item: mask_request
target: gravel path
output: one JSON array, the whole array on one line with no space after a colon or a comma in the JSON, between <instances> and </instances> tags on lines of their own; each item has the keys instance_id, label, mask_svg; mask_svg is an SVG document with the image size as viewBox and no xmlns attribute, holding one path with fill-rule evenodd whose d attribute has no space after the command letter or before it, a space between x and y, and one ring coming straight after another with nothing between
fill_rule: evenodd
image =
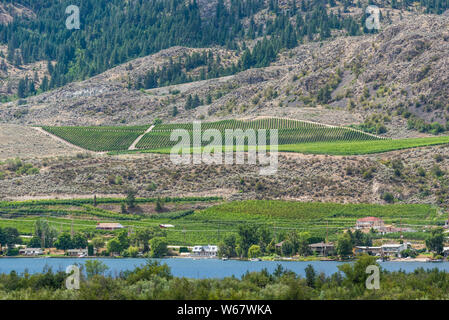
<instances>
[{"instance_id":1,"label":"gravel path","mask_svg":"<svg viewBox=\"0 0 449 320\"><path fill-rule=\"evenodd\" d=\"M153 130L153 129L155 126L153 125L149 128L141 135L134 141L128 149L129 150L136 150L136 146L138 143L145 135L146 134Z\"/></svg>"}]
</instances>

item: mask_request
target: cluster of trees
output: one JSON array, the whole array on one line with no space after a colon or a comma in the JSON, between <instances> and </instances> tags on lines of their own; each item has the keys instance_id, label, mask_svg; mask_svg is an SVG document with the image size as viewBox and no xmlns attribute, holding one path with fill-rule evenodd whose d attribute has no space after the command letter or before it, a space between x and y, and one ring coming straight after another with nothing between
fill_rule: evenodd
<instances>
[{"instance_id":1,"label":"cluster of trees","mask_svg":"<svg viewBox=\"0 0 449 320\"><path fill-rule=\"evenodd\" d=\"M336 245L336 250L337 254L341 257L349 256L353 254L353 248L356 246L372 246L372 234L368 234L364 233L359 230L353 231L349 230L338 237Z\"/></svg>"},{"instance_id":2,"label":"cluster of trees","mask_svg":"<svg viewBox=\"0 0 449 320\"><path fill-rule=\"evenodd\" d=\"M427 123L426 121L415 116L410 116L407 122L407 125L408 129L413 129L424 133L429 132L436 135L438 134L449 130L449 121L444 125L440 124L439 122Z\"/></svg>"},{"instance_id":3,"label":"cluster of trees","mask_svg":"<svg viewBox=\"0 0 449 320\"><path fill-rule=\"evenodd\" d=\"M203 104L203 100L202 102L197 94L195 94L193 98L192 95L189 94L186 100L185 107L186 110L194 109Z\"/></svg>"},{"instance_id":4,"label":"cluster of trees","mask_svg":"<svg viewBox=\"0 0 449 320\"><path fill-rule=\"evenodd\" d=\"M14 247L16 244L20 244L22 243L22 239L20 237L18 230L15 228L9 227L5 227L7 228L0 228L0 250L2 246L6 246L7 248L7 255L14 255Z\"/></svg>"},{"instance_id":5,"label":"cluster of trees","mask_svg":"<svg viewBox=\"0 0 449 320\"><path fill-rule=\"evenodd\" d=\"M156 227L152 227L148 228L143 228L138 230L134 233L129 235L127 230L121 230L117 235L117 236L107 242L107 250L109 254L118 254L125 256L136 257L140 251L141 252L155 258L160 258L167 254L168 250L167 247L168 243L166 239L166 231Z\"/></svg>"},{"instance_id":6,"label":"cluster of trees","mask_svg":"<svg viewBox=\"0 0 449 320\"><path fill-rule=\"evenodd\" d=\"M307 232L300 232L292 231L274 236L270 229L265 225L244 224L239 226L237 235L231 234L227 235L219 245L219 255L227 257L256 258L265 255L269 255L276 254L286 256L292 256L298 254L305 256L312 255L309 244L323 241L323 239L318 237L313 237Z\"/></svg>"},{"instance_id":7,"label":"cluster of trees","mask_svg":"<svg viewBox=\"0 0 449 320\"><path fill-rule=\"evenodd\" d=\"M71 236L71 234L67 232L62 232L58 237L54 244L56 248L61 250L76 249L86 248L88 245L88 240L85 234L78 232Z\"/></svg>"},{"instance_id":8,"label":"cluster of trees","mask_svg":"<svg viewBox=\"0 0 449 320\"><path fill-rule=\"evenodd\" d=\"M183 83L208 79L226 75L233 72L229 69L225 69L222 65L221 59L219 55L215 55L212 51L195 52L190 55L185 54L179 57L175 63L172 58L162 67L150 69L145 75L137 79L133 86L136 89L148 89ZM201 66L200 73L196 76L187 74Z\"/></svg>"}]
</instances>

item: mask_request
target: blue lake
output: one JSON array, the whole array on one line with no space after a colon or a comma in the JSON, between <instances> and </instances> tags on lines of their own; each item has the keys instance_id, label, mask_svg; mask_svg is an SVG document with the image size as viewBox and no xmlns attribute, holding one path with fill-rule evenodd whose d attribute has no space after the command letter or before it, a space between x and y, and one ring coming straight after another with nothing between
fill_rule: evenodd
<instances>
[{"instance_id":1,"label":"blue lake","mask_svg":"<svg viewBox=\"0 0 449 320\"><path fill-rule=\"evenodd\" d=\"M245 261L210 259L195 260L191 259L154 259L168 265L171 269L173 275L178 277L197 278L221 278L231 276L240 277L248 271L259 271L265 268L272 273L280 263L283 267L303 276L305 275L304 269L310 264L319 272L324 272L327 276L339 271L338 267L343 262L329 261L312 261L308 262L286 261ZM51 267L53 271L65 270L67 266L75 264L84 264L87 259L73 258L0 258L0 273L8 273L13 270L21 273L26 270L30 273L35 273L42 272L45 267ZM425 269L437 268L449 272L449 262L434 263L416 262L383 262L379 264L385 269L391 271L403 270L407 272L412 272L416 269L422 267ZM109 267L107 274L114 276L118 275L121 271L132 270L136 267L146 263L146 259L135 259L127 258L123 259L97 258Z\"/></svg>"}]
</instances>

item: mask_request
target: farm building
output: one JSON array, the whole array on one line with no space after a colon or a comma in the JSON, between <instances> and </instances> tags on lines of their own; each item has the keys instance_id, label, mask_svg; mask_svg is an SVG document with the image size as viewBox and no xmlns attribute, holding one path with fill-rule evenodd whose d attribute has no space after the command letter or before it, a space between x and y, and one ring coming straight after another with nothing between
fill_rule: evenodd
<instances>
[{"instance_id":1,"label":"farm building","mask_svg":"<svg viewBox=\"0 0 449 320\"><path fill-rule=\"evenodd\" d=\"M382 219L375 217L366 217L364 218L358 219L356 222L356 229L370 229L372 228L376 230L377 229L385 228L384 227L384 222Z\"/></svg>"},{"instance_id":2,"label":"farm building","mask_svg":"<svg viewBox=\"0 0 449 320\"><path fill-rule=\"evenodd\" d=\"M171 224L160 224L159 227L162 228L174 228L175 226Z\"/></svg>"},{"instance_id":3,"label":"farm building","mask_svg":"<svg viewBox=\"0 0 449 320\"><path fill-rule=\"evenodd\" d=\"M96 227L97 230L111 230L111 231L119 229L123 229L124 227L119 223L98 223Z\"/></svg>"}]
</instances>

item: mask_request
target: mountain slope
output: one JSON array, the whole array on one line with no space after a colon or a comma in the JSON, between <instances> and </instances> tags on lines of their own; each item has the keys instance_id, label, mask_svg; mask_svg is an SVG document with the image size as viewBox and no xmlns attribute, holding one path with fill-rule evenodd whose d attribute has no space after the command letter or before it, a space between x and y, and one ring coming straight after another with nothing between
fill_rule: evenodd
<instances>
[{"instance_id":1,"label":"mountain slope","mask_svg":"<svg viewBox=\"0 0 449 320\"><path fill-rule=\"evenodd\" d=\"M156 117L169 121L190 121L196 119L212 120L232 117L251 118L263 115L279 116L341 125L360 123L371 115L378 114L388 115L385 124L391 130L390 135L398 131L402 135L414 135L407 132L407 119L422 119L427 122L437 121L444 125L448 114L449 56L449 18L443 15L415 15L386 27L379 34L354 37L339 37L331 41L321 43L315 42L305 44L284 52L270 67L248 70L232 76L146 90L136 90L128 85L152 68L168 66L170 58L176 61L178 57L211 50L226 63L230 63L236 59L237 53L230 50L218 49L191 49L179 47L164 50L154 55L134 60L85 81L76 83L27 99L26 105L18 106L15 101L2 106L1 121L20 123L53 125L88 124L136 124L151 123ZM189 95L198 95L204 105L185 111L184 106ZM178 109L178 114L173 116L173 107Z\"/></svg>"}]
</instances>

